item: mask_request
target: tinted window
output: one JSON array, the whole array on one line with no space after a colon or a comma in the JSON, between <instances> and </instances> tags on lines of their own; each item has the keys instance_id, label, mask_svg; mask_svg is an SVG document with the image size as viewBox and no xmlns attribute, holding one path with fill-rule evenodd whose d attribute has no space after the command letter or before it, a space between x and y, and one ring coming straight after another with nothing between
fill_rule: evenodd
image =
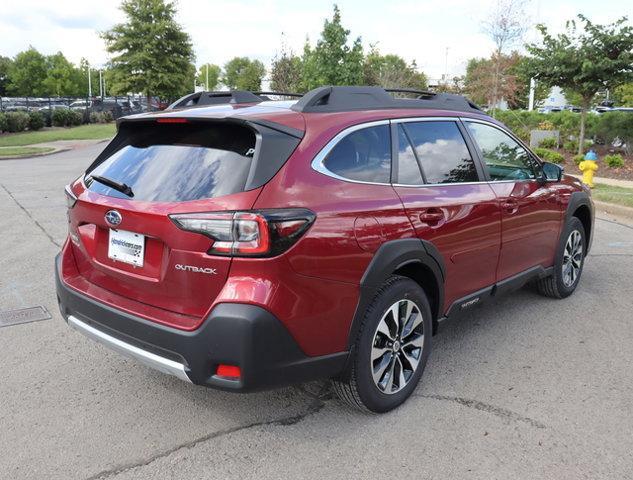
<instances>
[{"instance_id":1,"label":"tinted window","mask_svg":"<svg viewBox=\"0 0 633 480\"><path fill-rule=\"evenodd\" d=\"M391 147L389 125L384 125L365 128L351 133L341 140L330 152L324 162L325 167L332 172L342 177L358 181L384 183L390 183L391 157Z\"/></svg>"},{"instance_id":2,"label":"tinted window","mask_svg":"<svg viewBox=\"0 0 633 480\"><path fill-rule=\"evenodd\" d=\"M413 145L427 182L432 184L439 183L468 182L479 181L475 165L472 159L459 129L454 122L430 122L408 122L403 124Z\"/></svg>"},{"instance_id":3,"label":"tinted window","mask_svg":"<svg viewBox=\"0 0 633 480\"><path fill-rule=\"evenodd\" d=\"M152 124L132 127L120 148L99 164L86 176L89 189L104 195L122 198L130 197L97 181L90 181L90 175L99 175L130 186L134 195L133 200L152 201L185 201L222 196L243 191L250 168L255 146L255 135L250 129L235 125L183 124Z\"/></svg>"},{"instance_id":4,"label":"tinted window","mask_svg":"<svg viewBox=\"0 0 633 480\"><path fill-rule=\"evenodd\" d=\"M488 125L472 122L466 122L467 128L479 146L490 177L492 181L511 180L518 180L535 178L534 162L526 150L508 135L498 129Z\"/></svg>"},{"instance_id":5,"label":"tinted window","mask_svg":"<svg viewBox=\"0 0 633 480\"><path fill-rule=\"evenodd\" d=\"M404 185L420 185L424 183L419 166L412 147L407 137L402 125L398 125L398 166L396 178L396 183Z\"/></svg>"}]
</instances>

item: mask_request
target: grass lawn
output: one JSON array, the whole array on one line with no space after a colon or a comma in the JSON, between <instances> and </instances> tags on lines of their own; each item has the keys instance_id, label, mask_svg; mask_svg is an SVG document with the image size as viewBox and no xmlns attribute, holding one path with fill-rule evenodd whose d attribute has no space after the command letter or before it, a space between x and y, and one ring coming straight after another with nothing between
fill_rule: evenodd
<instances>
[{"instance_id":1,"label":"grass lawn","mask_svg":"<svg viewBox=\"0 0 633 480\"><path fill-rule=\"evenodd\" d=\"M21 155L30 155L43 153L48 152L54 150L54 148L48 147L0 147L0 158L5 157L11 157Z\"/></svg>"},{"instance_id":2,"label":"grass lawn","mask_svg":"<svg viewBox=\"0 0 633 480\"><path fill-rule=\"evenodd\" d=\"M19 146L29 145L60 140L106 139L115 135L116 127L113 122L108 124L90 124L67 128L52 128L39 131L0 135L0 147Z\"/></svg>"},{"instance_id":3,"label":"grass lawn","mask_svg":"<svg viewBox=\"0 0 633 480\"><path fill-rule=\"evenodd\" d=\"M633 189L602 184L596 184L594 189L592 191L592 195L595 200L631 207L633 207Z\"/></svg>"}]
</instances>

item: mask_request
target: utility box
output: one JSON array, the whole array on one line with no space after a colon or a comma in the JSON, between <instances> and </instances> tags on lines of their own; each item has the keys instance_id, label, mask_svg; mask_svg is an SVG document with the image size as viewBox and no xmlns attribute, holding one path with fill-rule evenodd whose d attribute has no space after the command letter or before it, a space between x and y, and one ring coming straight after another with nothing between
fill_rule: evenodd
<instances>
[{"instance_id":1,"label":"utility box","mask_svg":"<svg viewBox=\"0 0 633 480\"><path fill-rule=\"evenodd\" d=\"M547 138L555 138L557 146L561 145L560 144L560 132L555 130L532 130L530 133L530 141L529 146L532 148L537 148L542 141Z\"/></svg>"}]
</instances>

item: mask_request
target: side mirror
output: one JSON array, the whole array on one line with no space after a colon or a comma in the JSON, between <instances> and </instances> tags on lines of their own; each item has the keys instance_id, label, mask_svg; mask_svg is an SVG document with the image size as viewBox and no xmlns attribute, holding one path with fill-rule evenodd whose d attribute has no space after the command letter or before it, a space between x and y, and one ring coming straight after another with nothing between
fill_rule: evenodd
<instances>
[{"instance_id":1,"label":"side mirror","mask_svg":"<svg viewBox=\"0 0 633 480\"><path fill-rule=\"evenodd\" d=\"M547 182L560 182L562 178L564 170L561 166L553 163L547 162L542 162L542 181Z\"/></svg>"}]
</instances>

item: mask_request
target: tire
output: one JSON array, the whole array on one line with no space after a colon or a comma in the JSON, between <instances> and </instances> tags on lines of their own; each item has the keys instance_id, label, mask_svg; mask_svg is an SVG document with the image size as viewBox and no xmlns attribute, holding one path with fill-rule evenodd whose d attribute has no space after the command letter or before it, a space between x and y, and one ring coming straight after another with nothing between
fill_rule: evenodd
<instances>
[{"instance_id":1,"label":"tire","mask_svg":"<svg viewBox=\"0 0 633 480\"><path fill-rule=\"evenodd\" d=\"M422 375L431 350L432 320L430 305L423 289L414 281L406 277L392 276L379 288L365 314L359 333L353 346L349 366L343 376L333 381L333 388L339 398L346 403L365 412L382 413L392 410L404 402L414 391ZM401 321L398 326L393 320L396 314Z\"/></svg>"},{"instance_id":2,"label":"tire","mask_svg":"<svg viewBox=\"0 0 633 480\"><path fill-rule=\"evenodd\" d=\"M550 276L537 280L536 285L540 294L548 297L560 299L570 296L575 290L578 284L583 270L587 244L584 227L578 218L572 216L564 227L557 252L554 267L554 271Z\"/></svg>"}]
</instances>

